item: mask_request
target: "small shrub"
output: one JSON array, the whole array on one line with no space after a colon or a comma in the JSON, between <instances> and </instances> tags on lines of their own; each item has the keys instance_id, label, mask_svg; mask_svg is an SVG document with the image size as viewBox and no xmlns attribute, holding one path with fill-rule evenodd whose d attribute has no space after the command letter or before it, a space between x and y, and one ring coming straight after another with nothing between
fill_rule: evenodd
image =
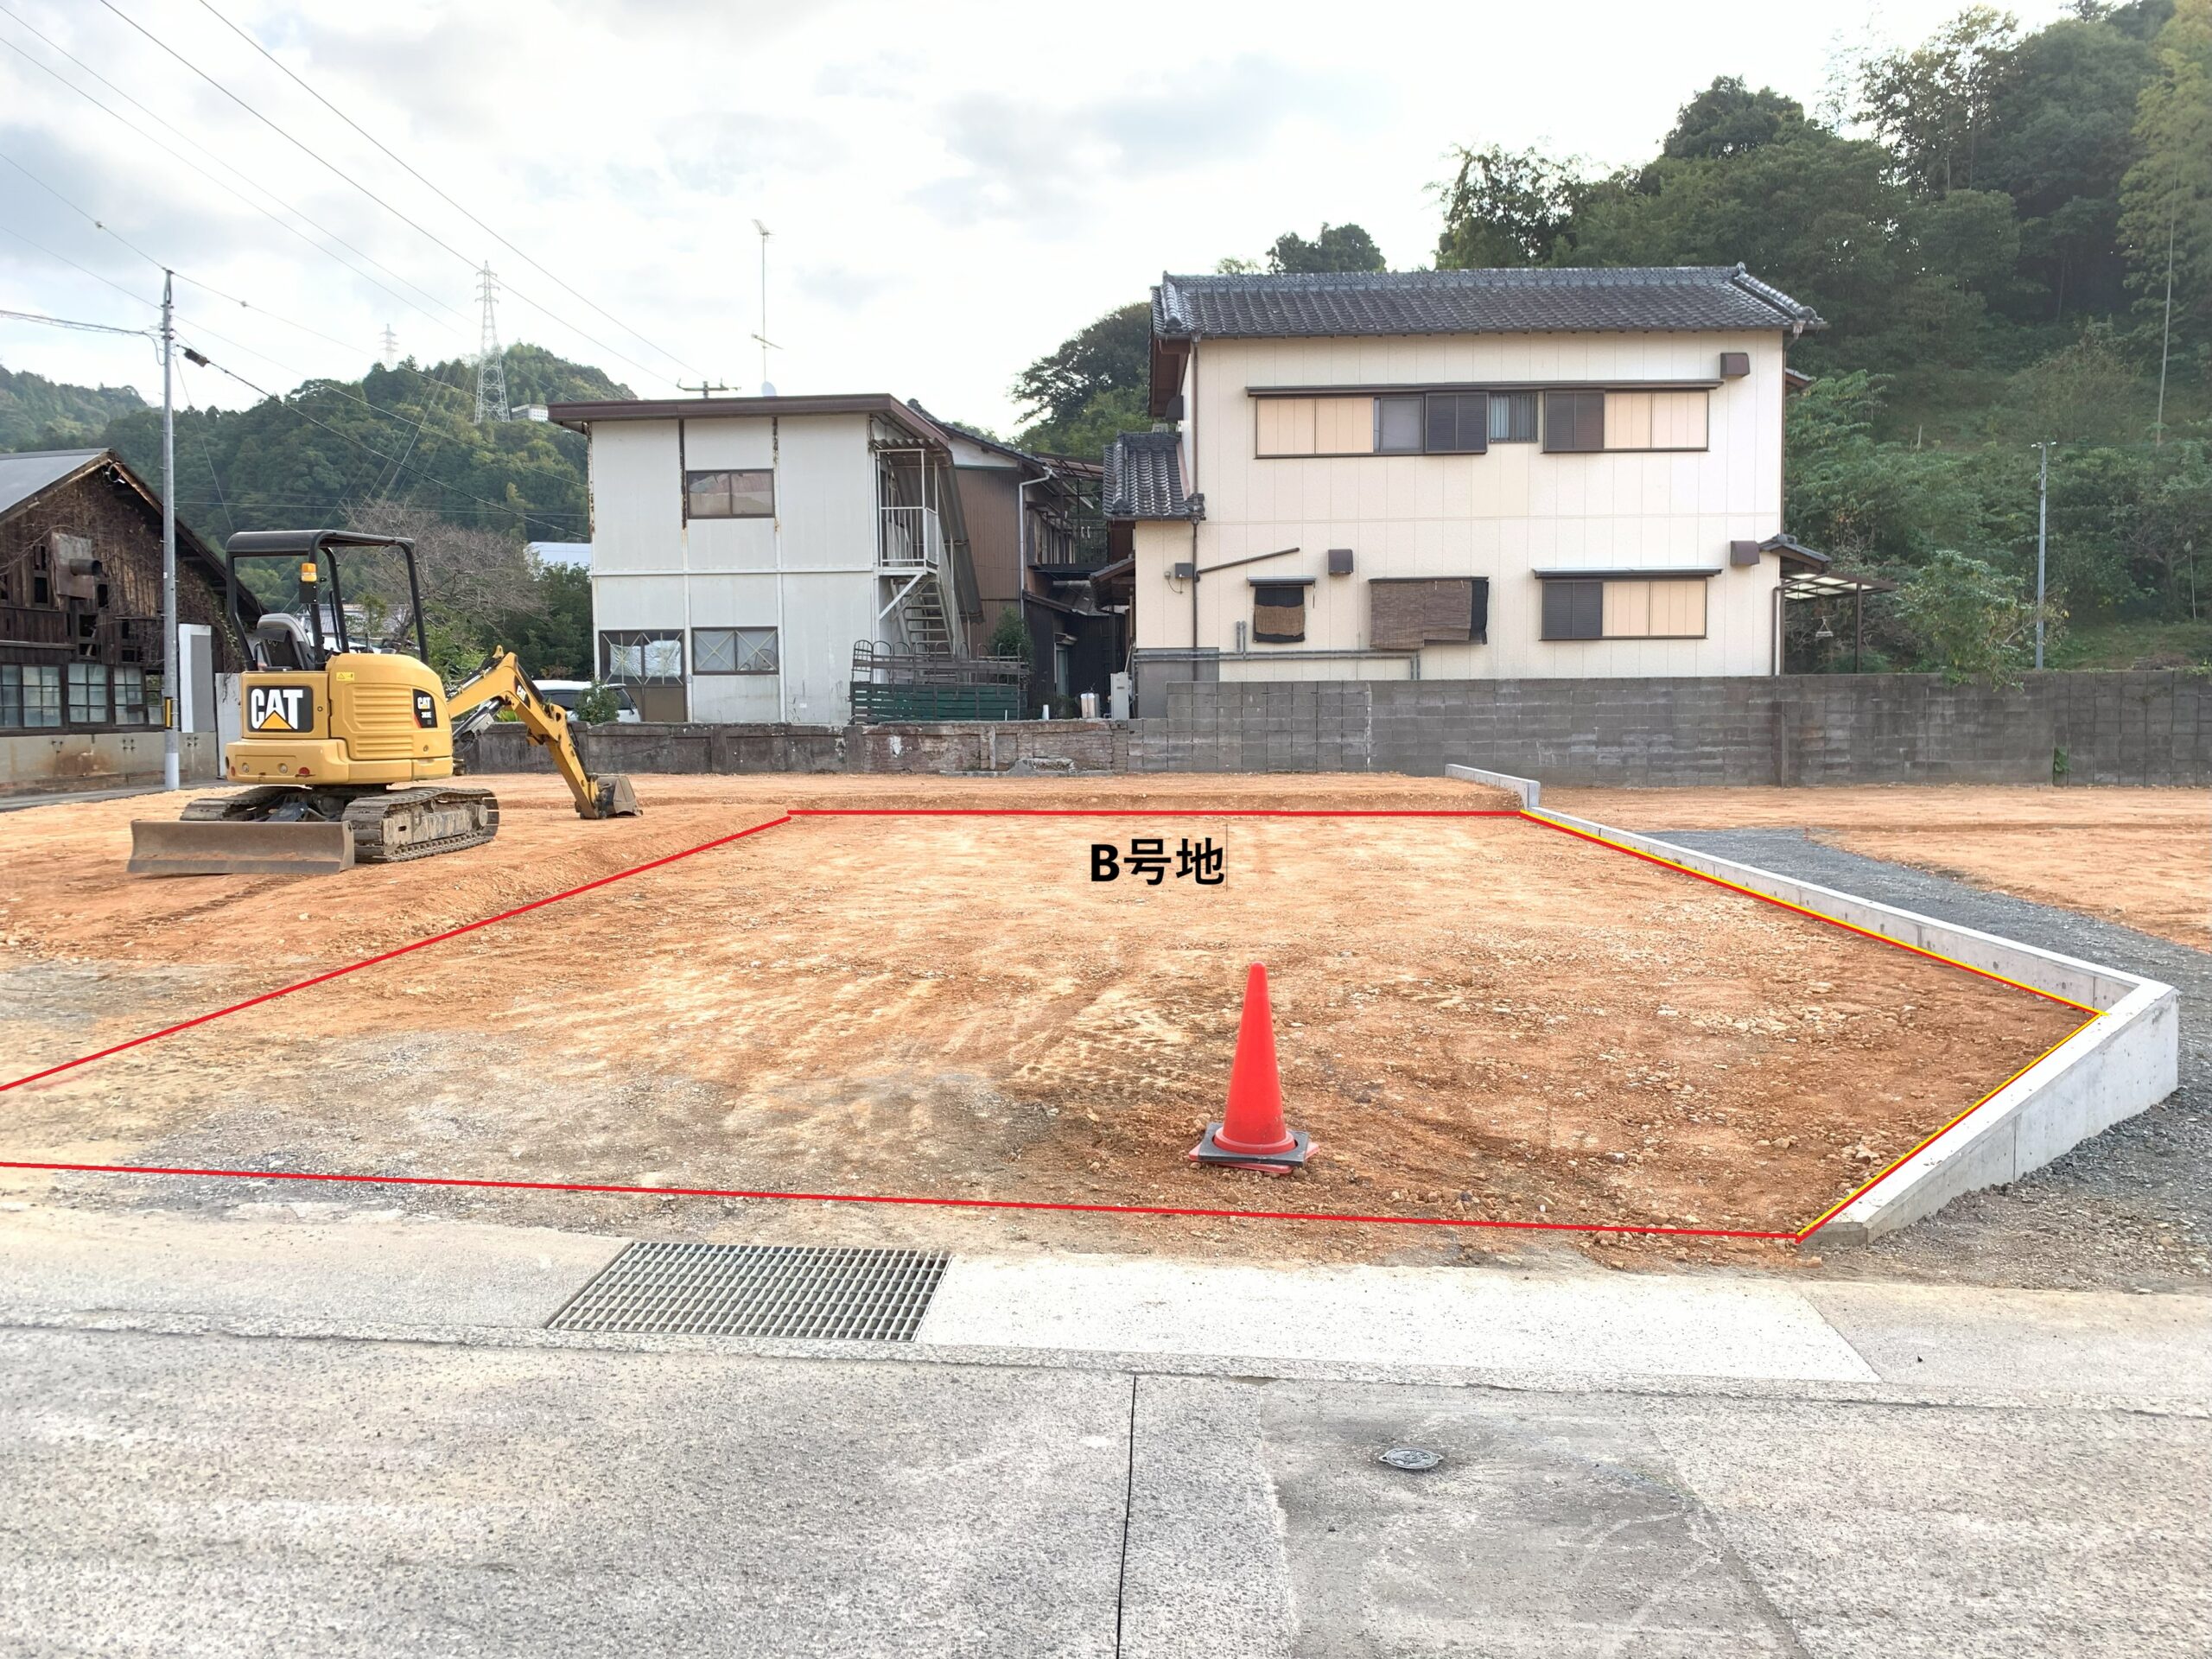
<instances>
[{"instance_id":1,"label":"small shrub","mask_svg":"<svg viewBox=\"0 0 2212 1659\"><path fill-rule=\"evenodd\" d=\"M620 711L620 701L615 690L595 679L588 690L578 697L575 718L582 723L593 725L616 721Z\"/></svg>"}]
</instances>

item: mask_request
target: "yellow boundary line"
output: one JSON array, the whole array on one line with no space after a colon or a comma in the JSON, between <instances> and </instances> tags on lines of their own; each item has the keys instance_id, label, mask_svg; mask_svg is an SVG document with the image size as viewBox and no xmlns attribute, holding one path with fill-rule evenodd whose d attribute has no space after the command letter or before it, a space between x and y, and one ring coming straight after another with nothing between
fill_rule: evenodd
<instances>
[{"instance_id":1,"label":"yellow boundary line","mask_svg":"<svg viewBox=\"0 0 2212 1659\"><path fill-rule=\"evenodd\" d=\"M1794 1236L1802 1243L2004 1091L2110 1013L1898 938L1635 847L1564 823L1541 810L1524 808L1517 815L1523 819L1723 887L1879 943L1890 945L1975 976L2088 1014L2091 1016L1823 1212Z\"/></svg>"}]
</instances>

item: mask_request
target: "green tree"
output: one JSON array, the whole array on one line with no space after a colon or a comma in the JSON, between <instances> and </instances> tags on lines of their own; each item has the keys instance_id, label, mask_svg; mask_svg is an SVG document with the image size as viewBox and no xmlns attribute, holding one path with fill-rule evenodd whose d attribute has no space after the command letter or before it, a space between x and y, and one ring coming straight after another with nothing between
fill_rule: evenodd
<instances>
[{"instance_id":1,"label":"green tree","mask_svg":"<svg viewBox=\"0 0 2212 1659\"><path fill-rule=\"evenodd\" d=\"M1031 650L1031 639L1019 604L1009 606L1001 613L987 643L986 654L995 657L1027 658Z\"/></svg>"},{"instance_id":2,"label":"green tree","mask_svg":"<svg viewBox=\"0 0 2212 1659\"><path fill-rule=\"evenodd\" d=\"M1980 147L1975 182L2012 196L2021 235L2019 283L2009 304L2017 315L2055 321L2071 313L2109 313L2125 304L2125 268L2115 242L2121 181L2134 156L2133 126L2139 98L2155 63L2145 35L2129 31L2134 17L2113 14L2060 19L2020 41L1990 99L1989 127Z\"/></svg>"},{"instance_id":3,"label":"green tree","mask_svg":"<svg viewBox=\"0 0 2212 1659\"><path fill-rule=\"evenodd\" d=\"M1768 87L1751 92L1741 77L1722 76L1680 108L1675 125L1662 143L1662 156L1675 159L1710 159L1738 156L1774 141L1804 124L1804 111L1799 102Z\"/></svg>"},{"instance_id":4,"label":"green tree","mask_svg":"<svg viewBox=\"0 0 2212 1659\"><path fill-rule=\"evenodd\" d=\"M2037 608L2018 580L1956 550L1941 550L1905 584L1896 598L1898 614L1929 664L1953 681L1978 677L1999 683L2015 680L2020 669L2031 664ZM2055 641L2065 613L2053 602L2043 607L2047 644Z\"/></svg>"},{"instance_id":5,"label":"green tree","mask_svg":"<svg viewBox=\"0 0 2212 1659\"><path fill-rule=\"evenodd\" d=\"M1866 64L1860 81L1861 116L1894 151L1904 175L1921 190L1935 194L1975 188L1982 144L1991 125L1993 107L2002 98L2014 68L2018 23L2009 15L1980 4L1967 10L1920 46L1881 54Z\"/></svg>"},{"instance_id":6,"label":"green tree","mask_svg":"<svg viewBox=\"0 0 2212 1659\"><path fill-rule=\"evenodd\" d=\"M2156 36L2157 75L2142 90L2134 130L2139 156L2123 181L2120 238L2131 262L2133 283L2149 308L2161 313L2170 269L2171 272L2174 330L2177 340L2202 346L2212 340L2212 0L2177 0L2172 16Z\"/></svg>"},{"instance_id":7,"label":"green tree","mask_svg":"<svg viewBox=\"0 0 2212 1659\"><path fill-rule=\"evenodd\" d=\"M1143 412L1149 382L1150 306L1141 302L1109 312L1025 368L1014 381L1013 394L1026 408L1028 422L1019 439L1022 447L1043 453L1090 456L1101 454L1116 432L1147 426L1150 417Z\"/></svg>"},{"instance_id":8,"label":"green tree","mask_svg":"<svg viewBox=\"0 0 2212 1659\"><path fill-rule=\"evenodd\" d=\"M1514 152L1495 143L1479 150L1459 148L1457 172L1450 181L1437 188L1443 206L1444 225L1435 255L1438 269L1475 269L1549 263L1560 253L1587 185L1577 164L1552 160L1532 149Z\"/></svg>"},{"instance_id":9,"label":"green tree","mask_svg":"<svg viewBox=\"0 0 2212 1659\"><path fill-rule=\"evenodd\" d=\"M1277 274L1356 272L1381 272L1389 268L1382 253L1368 232L1356 223L1333 226L1324 221L1317 236L1310 241L1294 232L1286 232L1273 243L1268 257L1268 270Z\"/></svg>"}]
</instances>

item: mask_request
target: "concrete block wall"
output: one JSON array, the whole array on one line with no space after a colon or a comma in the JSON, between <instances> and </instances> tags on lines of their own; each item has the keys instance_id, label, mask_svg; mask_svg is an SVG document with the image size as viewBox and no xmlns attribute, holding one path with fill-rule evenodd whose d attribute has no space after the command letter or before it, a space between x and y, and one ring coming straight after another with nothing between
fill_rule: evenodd
<instances>
[{"instance_id":1,"label":"concrete block wall","mask_svg":"<svg viewBox=\"0 0 2212 1659\"><path fill-rule=\"evenodd\" d=\"M830 772L846 771L846 734L842 728L785 725L631 723L585 728L577 732L578 750L587 767L593 772L648 773ZM455 747L463 771L478 773L549 772L554 769L548 752L531 744L519 724L501 721L461 738Z\"/></svg>"},{"instance_id":2,"label":"concrete block wall","mask_svg":"<svg viewBox=\"0 0 2212 1659\"><path fill-rule=\"evenodd\" d=\"M887 772L1007 772L1020 762L1044 763L1038 768L1098 772L1129 770L1128 727L1102 721L916 723L848 728L781 725L630 723L586 728L576 734L580 753L590 771L639 773ZM456 748L465 771L474 773L552 771L548 752L531 744L520 725L500 721L462 738Z\"/></svg>"},{"instance_id":3,"label":"concrete block wall","mask_svg":"<svg viewBox=\"0 0 2212 1659\"><path fill-rule=\"evenodd\" d=\"M1164 713L1125 724L1098 721L925 723L859 728L639 724L589 728L580 739L593 769L633 772L1002 772L1022 761L1070 762L1081 772L1395 772L1439 776L1453 762L1571 785L1656 786L1927 783L2212 785L2212 679L2180 671L2035 675L2008 689L1914 675L1601 680L1179 682L1163 687ZM518 726L502 723L463 741L464 763L477 772L550 769Z\"/></svg>"},{"instance_id":4,"label":"concrete block wall","mask_svg":"<svg viewBox=\"0 0 2212 1659\"><path fill-rule=\"evenodd\" d=\"M2202 785L2212 782L2212 680L2166 671L2107 674L2043 674L2006 689L1915 675L1613 680L1184 683L1166 687L1165 714L1134 723L1128 761L1134 770L1262 771L1383 770L1437 775L1451 762L1475 764L1561 784L1658 786L1925 782L2042 784L2050 782Z\"/></svg>"},{"instance_id":5,"label":"concrete block wall","mask_svg":"<svg viewBox=\"0 0 2212 1659\"><path fill-rule=\"evenodd\" d=\"M164 771L164 734L159 728L131 732L42 732L0 734L0 794L42 793L100 789L160 782ZM188 732L180 734L181 772L186 784L213 782L220 778L220 747L213 732Z\"/></svg>"}]
</instances>

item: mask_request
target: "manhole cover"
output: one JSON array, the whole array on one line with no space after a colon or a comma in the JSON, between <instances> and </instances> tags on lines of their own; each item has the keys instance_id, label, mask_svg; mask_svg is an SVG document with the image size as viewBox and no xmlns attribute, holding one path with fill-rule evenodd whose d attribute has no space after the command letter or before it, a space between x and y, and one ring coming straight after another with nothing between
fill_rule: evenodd
<instances>
[{"instance_id":1,"label":"manhole cover","mask_svg":"<svg viewBox=\"0 0 2212 1659\"><path fill-rule=\"evenodd\" d=\"M1407 1446L1393 1447L1381 1453L1378 1460L1388 1465L1406 1471L1421 1472L1437 1468L1442 1461L1440 1454L1427 1449Z\"/></svg>"},{"instance_id":2,"label":"manhole cover","mask_svg":"<svg viewBox=\"0 0 2212 1659\"><path fill-rule=\"evenodd\" d=\"M947 1252L866 1248L804 1248L643 1242L632 1243L550 1320L548 1329L581 1332L911 1341L949 1259Z\"/></svg>"}]
</instances>

